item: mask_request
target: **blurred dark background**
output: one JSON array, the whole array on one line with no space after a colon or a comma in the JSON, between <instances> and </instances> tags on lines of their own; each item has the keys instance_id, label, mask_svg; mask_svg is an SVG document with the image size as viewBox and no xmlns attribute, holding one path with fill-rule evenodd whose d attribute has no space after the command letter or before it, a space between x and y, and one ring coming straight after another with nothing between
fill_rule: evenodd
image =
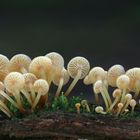
<instances>
[{"instance_id":1,"label":"blurred dark background","mask_svg":"<svg viewBox=\"0 0 140 140\"><path fill-rule=\"evenodd\" d=\"M0 2L0 53L4 54L10 58L15 54L20 53L24 53L28 55L32 58L39 55L44 55L49 52L54 51L58 52L64 56L66 63L74 56L81 55L87 58L91 62L91 67L99 65L107 69L112 65L118 63L123 65L127 69L136 66L140 66L139 56L140 54L140 5L132 0L131 2L120 0L115 1L95 0L78 0L72 1L56 0L32 1L26 0L22 1L18 0L10 1L5 0ZM88 89L84 89L85 91Z\"/></svg>"}]
</instances>

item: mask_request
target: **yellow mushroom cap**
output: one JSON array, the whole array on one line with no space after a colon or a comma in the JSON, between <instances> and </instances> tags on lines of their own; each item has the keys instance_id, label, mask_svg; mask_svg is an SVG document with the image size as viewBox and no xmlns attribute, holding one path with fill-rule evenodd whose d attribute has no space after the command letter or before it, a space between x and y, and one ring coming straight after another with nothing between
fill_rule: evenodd
<instances>
[{"instance_id":1,"label":"yellow mushroom cap","mask_svg":"<svg viewBox=\"0 0 140 140\"><path fill-rule=\"evenodd\" d=\"M95 112L98 113L102 113L104 110L102 106L98 106L95 108Z\"/></svg>"},{"instance_id":2,"label":"yellow mushroom cap","mask_svg":"<svg viewBox=\"0 0 140 140\"><path fill-rule=\"evenodd\" d=\"M129 69L126 73L126 75L130 78L130 82L129 87L130 90L135 92L140 91L140 68L131 68L133 69Z\"/></svg>"},{"instance_id":3,"label":"yellow mushroom cap","mask_svg":"<svg viewBox=\"0 0 140 140\"><path fill-rule=\"evenodd\" d=\"M29 66L31 62L31 61L30 57L24 54L16 54L18 55L14 55L10 60L9 67L9 71L11 72L18 71L16 72L21 72L21 68L24 68L28 71Z\"/></svg>"},{"instance_id":4,"label":"yellow mushroom cap","mask_svg":"<svg viewBox=\"0 0 140 140\"><path fill-rule=\"evenodd\" d=\"M118 103L117 107L118 105L118 108L122 109L120 108L123 108L124 105L122 104L124 103Z\"/></svg>"},{"instance_id":5,"label":"yellow mushroom cap","mask_svg":"<svg viewBox=\"0 0 140 140\"><path fill-rule=\"evenodd\" d=\"M66 85L68 82L70 78L70 77L67 70L64 68L63 69L60 74L55 75L54 80L53 78L53 83L58 86L60 81L60 78L63 78L64 82L63 80L63 85Z\"/></svg>"},{"instance_id":6,"label":"yellow mushroom cap","mask_svg":"<svg viewBox=\"0 0 140 140\"><path fill-rule=\"evenodd\" d=\"M9 73L6 77L4 81L4 84L6 88L9 92L13 92L17 90L19 91L19 90L23 89L25 82L25 80L22 74L18 72L13 72Z\"/></svg>"},{"instance_id":7,"label":"yellow mushroom cap","mask_svg":"<svg viewBox=\"0 0 140 140\"><path fill-rule=\"evenodd\" d=\"M124 67L121 65L115 65L110 68L109 69L107 75L107 80L109 85L113 87L116 87L116 81L119 76L125 73Z\"/></svg>"},{"instance_id":8,"label":"yellow mushroom cap","mask_svg":"<svg viewBox=\"0 0 140 140\"><path fill-rule=\"evenodd\" d=\"M47 94L49 90L49 86L47 81L43 79L39 79L35 81L34 84L34 88L35 92L37 92L42 95L43 95Z\"/></svg>"},{"instance_id":9,"label":"yellow mushroom cap","mask_svg":"<svg viewBox=\"0 0 140 140\"><path fill-rule=\"evenodd\" d=\"M136 101L133 99L131 99L130 102L130 106L132 107L136 106Z\"/></svg>"},{"instance_id":10,"label":"yellow mushroom cap","mask_svg":"<svg viewBox=\"0 0 140 140\"><path fill-rule=\"evenodd\" d=\"M34 74L30 73L26 73L24 74L23 74L25 81L25 88L28 92L30 89L30 85L33 85L34 83L37 79L37 78Z\"/></svg>"},{"instance_id":11,"label":"yellow mushroom cap","mask_svg":"<svg viewBox=\"0 0 140 140\"><path fill-rule=\"evenodd\" d=\"M99 81L96 81L93 87L93 89L96 94L100 93L103 87L103 82L101 80L97 80Z\"/></svg>"},{"instance_id":12,"label":"yellow mushroom cap","mask_svg":"<svg viewBox=\"0 0 140 140\"><path fill-rule=\"evenodd\" d=\"M39 78L41 77L41 73L42 71L47 74L48 77L52 69L52 63L50 58L43 56L39 56L35 58L34 58L30 64L29 68L29 72L30 72L36 75L38 79Z\"/></svg>"},{"instance_id":13,"label":"yellow mushroom cap","mask_svg":"<svg viewBox=\"0 0 140 140\"><path fill-rule=\"evenodd\" d=\"M86 85L95 83L97 80L104 80L105 78L105 74L106 74L103 68L99 67L95 67L91 69L88 75L88 76L85 77L84 82Z\"/></svg>"},{"instance_id":14,"label":"yellow mushroom cap","mask_svg":"<svg viewBox=\"0 0 140 140\"><path fill-rule=\"evenodd\" d=\"M83 57L77 56L79 57L74 57L73 60L72 58L68 64L67 68L69 75L73 78L75 78L78 72L78 70L81 70L81 75L80 79L82 79L88 74L90 67L90 65L87 59Z\"/></svg>"},{"instance_id":15,"label":"yellow mushroom cap","mask_svg":"<svg viewBox=\"0 0 140 140\"><path fill-rule=\"evenodd\" d=\"M60 54L55 52L52 52L45 55L45 56L51 59L53 67L55 72L61 71L63 69L64 65L64 59L63 58Z\"/></svg>"},{"instance_id":16,"label":"yellow mushroom cap","mask_svg":"<svg viewBox=\"0 0 140 140\"><path fill-rule=\"evenodd\" d=\"M120 97L122 92L120 89L115 89L113 92L113 98Z\"/></svg>"},{"instance_id":17,"label":"yellow mushroom cap","mask_svg":"<svg viewBox=\"0 0 140 140\"><path fill-rule=\"evenodd\" d=\"M128 76L126 75L122 75L118 77L116 83L117 87L121 89L128 89L130 82L130 80Z\"/></svg>"},{"instance_id":18,"label":"yellow mushroom cap","mask_svg":"<svg viewBox=\"0 0 140 140\"><path fill-rule=\"evenodd\" d=\"M82 105L80 103L76 103L75 106L75 107L79 107L78 108Z\"/></svg>"}]
</instances>

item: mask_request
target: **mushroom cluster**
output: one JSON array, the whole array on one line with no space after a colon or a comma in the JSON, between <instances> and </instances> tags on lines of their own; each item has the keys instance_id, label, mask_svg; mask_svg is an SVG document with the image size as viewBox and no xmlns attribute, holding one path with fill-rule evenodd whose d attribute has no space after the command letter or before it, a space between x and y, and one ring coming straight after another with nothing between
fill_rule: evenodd
<instances>
[{"instance_id":1,"label":"mushroom cluster","mask_svg":"<svg viewBox=\"0 0 140 140\"><path fill-rule=\"evenodd\" d=\"M93 88L93 92L95 96L96 107L95 110L96 113L106 114L109 113L117 115L117 116L121 114L125 114L130 111L129 110L130 106L131 108L131 113L133 114L135 106L136 106L136 99L138 98L140 91L140 68L133 68L126 71L122 65L114 65L107 71L100 67L95 67L90 70L88 75L85 78L83 83L87 85L92 84ZM99 94L101 94L103 101L104 105L105 103L105 109L104 107L100 105L99 98ZM108 93L110 92L109 88L111 88L112 87L113 91L112 93Z\"/></svg>"},{"instance_id":2,"label":"mushroom cluster","mask_svg":"<svg viewBox=\"0 0 140 140\"><path fill-rule=\"evenodd\" d=\"M136 99L138 98L140 91L140 68L133 68L125 71L123 66L119 65L115 65L110 68L107 72L102 68L98 66L90 69L90 65L89 61L85 58L80 56L75 57L70 60L66 69L64 63L64 58L60 54L55 52L51 52L43 56L38 56L31 60L31 58L24 54L18 54L14 56L10 60L5 56L0 53L0 110L9 117L12 117L13 113L10 109L7 104L9 103L19 110L21 114L26 114L27 110L24 105L24 100L28 103L29 107L28 111L34 112L36 108L41 108L48 104L48 100L50 95L50 86L53 84L57 86L57 89L55 93L55 100L59 98L64 86L68 83L70 78L74 79L73 80L68 87L67 91L63 91L63 95L67 97L72 91L78 81L83 79L83 83L86 85L92 85L93 92L95 97L95 103L96 105L95 112L99 113L104 114L110 113L118 115L127 113L131 106L131 113L133 114L136 104ZM76 110L77 108L77 113L80 113L80 107L88 112L91 112L91 109L88 104L87 100L84 100L80 103L75 104ZM110 92L110 87L115 88L112 94L108 92ZM103 100L104 106L100 101L100 92Z\"/></svg>"},{"instance_id":3,"label":"mushroom cluster","mask_svg":"<svg viewBox=\"0 0 140 140\"><path fill-rule=\"evenodd\" d=\"M52 83L58 87L55 94L55 99L57 99L61 94L63 86L67 84L69 81L70 77L74 79L68 88L64 93L65 96L68 96L78 81L79 80L85 78L85 77L88 73L90 69L90 65L87 59L83 57L80 57L80 56L72 58L68 64L67 69L64 66L64 59L60 54L55 52L51 52L43 56L39 56L34 58L33 60L28 56L24 54L18 54L14 56L9 60L6 56L2 55L0 55L0 110L4 113L9 117L10 117L14 114L10 110L7 105L8 101L11 104L20 111L20 113L24 114L26 113L26 109L23 102L25 100L27 101L29 106L30 106L30 112L34 112L34 110L38 107L44 107L47 103L48 105L48 99L50 91L49 90Z\"/></svg>"}]
</instances>

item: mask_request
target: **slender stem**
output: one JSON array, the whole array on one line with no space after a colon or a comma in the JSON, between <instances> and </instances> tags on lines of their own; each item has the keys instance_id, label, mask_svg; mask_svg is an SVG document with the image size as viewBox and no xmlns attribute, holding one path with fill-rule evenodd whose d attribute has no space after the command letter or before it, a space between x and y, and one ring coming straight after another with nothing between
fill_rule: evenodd
<instances>
[{"instance_id":1,"label":"slender stem","mask_svg":"<svg viewBox=\"0 0 140 140\"><path fill-rule=\"evenodd\" d=\"M8 107L7 107L5 103L3 103L0 99L0 106L4 108L9 114L12 114Z\"/></svg>"},{"instance_id":2,"label":"slender stem","mask_svg":"<svg viewBox=\"0 0 140 140\"><path fill-rule=\"evenodd\" d=\"M58 98L60 94L61 90L63 86L64 80L63 78L60 78L59 84L55 95L55 98Z\"/></svg>"},{"instance_id":3,"label":"slender stem","mask_svg":"<svg viewBox=\"0 0 140 140\"><path fill-rule=\"evenodd\" d=\"M28 92L27 93L24 89L22 90L21 91L29 103L31 105L32 105L32 101L30 96Z\"/></svg>"},{"instance_id":4,"label":"slender stem","mask_svg":"<svg viewBox=\"0 0 140 140\"><path fill-rule=\"evenodd\" d=\"M105 86L103 84L103 89L106 97L108 101L109 106L111 106L112 102L109 94Z\"/></svg>"},{"instance_id":5,"label":"slender stem","mask_svg":"<svg viewBox=\"0 0 140 140\"><path fill-rule=\"evenodd\" d=\"M121 112L122 108L119 108L117 112L116 116L120 116L119 115Z\"/></svg>"},{"instance_id":6,"label":"slender stem","mask_svg":"<svg viewBox=\"0 0 140 140\"><path fill-rule=\"evenodd\" d=\"M107 111L109 107L108 102L106 98L105 94L101 89L101 94L103 98L106 108Z\"/></svg>"},{"instance_id":7,"label":"slender stem","mask_svg":"<svg viewBox=\"0 0 140 140\"><path fill-rule=\"evenodd\" d=\"M42 94L38 93L34 102L32 106L31 111L33 112L34 109L38 103L40 99L41 95Z\"/></svg>"},{"instance_id":8,"label":"slender stem","mask_svg":"<svg viewBox=\"0 0 140 140\"><path fill-rule=\"evenodd\" d=\"M124 89L122 94L121 103L123 103L123 105L125 101L126 89Z\"/></svg>"},{"instance_id":9,"label":"slender stem","mask_svg":"<svg viewBox=\"0 0 140 140\"><path fill-rule=\"evenodd\" d=\"M87 112L91 112L88 104L87 103L86 108Z\"/></svg>"},{"instance_id":10,"label":"slender stem","mask_svg":"<svg viewBox=\"0 0 140 140\"><path fill-rule=\"evenodd\" d=\"M1 89L0 94L5 98L12 104L17 108L19 109L19 108L16 102L9 96L4 92L3 92Z\"/></svg>"},{"instance_id":11,"label":"slender stem","mask_svg":"<svg viewBox=\"0 0 140 140\"><path fill-rule=\"evenodd\" d=\"M78 72L76 76L71 84L67 90L64 95L67 96L68 96L76 84L80 78L82 73L81 70L78 70Z\"/></svg>"},{"instance_id":12,"label":"slender stem","mask_svg":"<svg viewBox=\"0 0 140 140\"><path fill-rule=\"evenodd\" d=\"M134 110L135 106L132 106L131 113L132 114L134 114Z\"/></svg>"},{"instance_id":13,"label":"slender stem","mask_svg":"<svg viewBox=\"0 0 140 140\"><path fill-rule=\"evenodd\" d=\"M32 103L35 99L36 95L32 84L30 84L29 87L30 87L31 95Z\"/></svg>"},{"instance_id":14,"label":"slender stem","mask_svg":"<svg viewBox=\"0 0 140 140\"><path fill-rule=\"evenodd\" d=\"M130 101L127 101L121 111L122 114L125 110L125 108L126 110L129 105Z\"/></svg>"},{"instance_id":15,"label":"slender stem","mask_svg":"<svg viewBox=\"0 0 140 140\"><path fill-rule=\"evenodd\" d=\"M11 118L11 114L10 116L9 112L7 112L4 108L0 106L0 110L4 113L10 118Z\"/></svg>"}]
</instances>

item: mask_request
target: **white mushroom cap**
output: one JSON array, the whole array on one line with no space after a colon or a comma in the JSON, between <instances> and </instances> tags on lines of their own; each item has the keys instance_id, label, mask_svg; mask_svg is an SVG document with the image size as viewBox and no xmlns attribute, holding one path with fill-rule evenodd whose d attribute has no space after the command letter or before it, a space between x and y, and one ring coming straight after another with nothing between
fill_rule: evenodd
<instances>
[{"instance_id":1,"label":"white mushroom cap","mask_svg":"<svg viewBox=\"0 0 140 140\"><path fill-rule=\"evenodd\" d=\"M98 106L95 108L95 112L98 113L102 113L104 110L102 106Z\"/></svg>"},{"instance_id":2,"label":"white mushroom cap","mask_svg":"<svg viewBox=\"0 0 140 140\"><path fill-rule=\"evenodd\" d=\"M24 54L16 54L18 55L14 55L10 60L9 69L10 72L18 71L16 72L21 72L21 68L24 68L28 71L29 66L31 62L31 61L30 57Z\"/></svg>"},{"instance_id":3,"label":"white mushroom cap","mask_svg":"<svg viewBox=\"0 0 140 140\"><path fill-rule=\"evenodd\" d=\"M22 89L23 89L25 82L25 80L22 74L18 72L13 72L9 73L6 77L4 81L4 84L7 90L12 93L16 91L16 90L19 91Z\"/></svg>"},{"instance_id":4,"label":"white mushroom cap","mask_svg":"<svg viewBox=\"0 0 140 140\"><path fill-rule=\"evenodd\" d=\"M51 59L53 67L55 72L61 71L63 69L64 65L64 59L63 58L60 54L55 52L52 52L45 55L45 56Z\"/></svg>"},{"instance_id":5,"label":"white mushroom cap","mask_svg":"<svg viewBox=\"0 0 140 140\"><path fill-rule=\"evenodd\" d=\"M115 65L111 67L108 71L107 77L108 83L110 86L115 87L116 87L116 81L119 76L125 73L124 67L121 65Z\"/></svg>"},{"instance_id":6,"label":"white mushroom cap","mask_svg":"<svg viewBox=\"0 0 140 140\"><path fill-rule=\"evenodd\" d=\"M35 58L34 58L30 64L29 68L29 72L30 72L36 75L38 77L36 78L41 78L41 72L44 72L48 77L52 69L52 62L50 58L43 56L39 56Z\"/></svg>"},{"instance_id":7,"label":"white mushroom cap","mask_svg":"<svg viewBox=\"0 0 140 140\"><path fill-rule=\"evenodd\" d=\"M128 94L125 95L125 99L126 101L130 101L132 99L132 95L128 93Z\"/></svg>"},{"instance_id":8,"label":"white mushroom cap","mask_svg":"<svg viewBox=\"0 0 140 140\"><path fill-rule=\"evenodd\" d=\"M0 71L6 70L9 64L9 59L5 56L1 54L0 55Z\"/></svg>"},{"instance_id":9,"label":"white mushroom cap","mask_svg":"<svg viewBox=\"0 0 140 140\"><path fill-rule=\"evenodd\" d=\"M49 86L47 81L43 79L39 79L35 81L34 86L34 90L40 94L43 95L47 94L47 93L49 90Z\"/></svg>"},{"instance_id":10,"label":"white mushroom cap","mask_svg":"<svg viewBox=\"0 0 140 140\"><path fill-rule=\"evenodd\" d=\"M106 74L103 68L99 67L95 67L93 68L92 68L87 76L85 77L84 82L86 85L95 83L97 80L104 80L106 75Z\"/></svg>"},{"instance_id":11,"label":"white mushroom cap","mask_svg":"<svg viewBox=\"0 0 140 140\"><path fill-rule=\"evenodd\" d=\"M130 101L130 106L132 107L136 106L136 100L132 99Z\"/></svg>"},{"instance_id":12,"label":"white mushroom cap","mask_svg":"<svg viewBox=\"0 0 140 140\"><path fill-rule=\"evenodd\" d=\"M126 74L130 79L129 90L136 92L140 91L140 68L131 68L133 69L129 69L126 73Z\"/></svg>"},{"instance_id":13,"label":"white mushroom cap","mask_svg":"<svg viewBox=\"0 0 140 140\"><path fill-rule=\"evenodd\" d=\"M64 67L61 73L62 74L58 74L54 77L53 82L54 84L58 86L60 81L60 78L63 78L64 82L63 80L63 85L66 85L68 82L70 78L70 77L67 70L66 70Z\"/></svg>"},{"instance_id":14,"label":"white mushroom cap","mask_svg":"<svg viewBox=\"0 0 140 140\"><path fill-rule=\"evenodd\" d=\"M79 57L74 57L73 60L72 58L68 64L67 68L69 75L73 78L75 78L78 72L78 70L81 70L81 75L80 79L82 79L88 74L90 67L90 65L87 59L83 57L77 56Z\"/></svg>"},{"instance_id":15,"label":"white mushroom cap","mask_svg":"<svg viewBox=\"0 0 140 140\"><path fill-rule=\"evenodd\" d=\"M130 80L128 76L126 75L122 75L118 77L116 83L118 88L123 89L128 89L130 82Z\"/></svg>"},{"instance_id":16,"label":"white mushroom cap","mask_svg":"<svg viewBox=\"0 0 140 140\"><path fill-rule=\"evenodd\" d=\"M103 82L101 80L97 80L99 81L96 81L93 87L94 93L98 94L99 93L100 93L103 87Z\"/></svg>"},{"instance_id":17,"label":"white mushroom cap","mask_svg":"<svg viewBox=\"0 0 140 140\"><path fill-rule=\"evenodd\" d=\"M122 92L120 89L115 89L113 92L113 98L120 97Z\"/></svg>"}]
</instances>

